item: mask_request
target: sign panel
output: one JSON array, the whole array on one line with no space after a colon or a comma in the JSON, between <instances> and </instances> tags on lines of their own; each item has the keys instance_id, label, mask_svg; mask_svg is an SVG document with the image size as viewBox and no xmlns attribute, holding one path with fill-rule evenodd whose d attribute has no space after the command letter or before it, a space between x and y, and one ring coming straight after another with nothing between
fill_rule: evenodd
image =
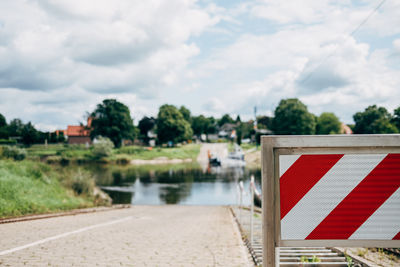
<instances>
[{"instance_id":1,"label":"sign panel","mask_svg":"<svg viewBox=\"0 0 400 267\"><path fill-rule=\"evenodd\" d=\"M279 155L280 179L280 206L281 240L316 240L335 239L358 240L400 240L400 154L316 154L310 155Z\"/></svg>"},{"instance_id":2,"label":"sign panel","mask_svg":"<svg viewBox=\"0 0 400 267\"><path fill-rule=\"evenodd\" d=\"M263 241L263 266L274 266L278 261L277 247L303 246L374 247L400 247L400 135L335 135L331 136L268 136L262 137Z\"/></svg>"}]
</instances>

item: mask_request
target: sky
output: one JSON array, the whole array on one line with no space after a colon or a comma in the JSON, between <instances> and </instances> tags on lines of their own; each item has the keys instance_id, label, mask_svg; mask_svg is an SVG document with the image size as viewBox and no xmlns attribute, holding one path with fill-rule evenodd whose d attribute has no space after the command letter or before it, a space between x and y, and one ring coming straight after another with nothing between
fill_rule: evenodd
<instances>
[{"instance_id":1,"label":"sky","mask_svg":"<svg viewBox=\"0 0 400 267\"><path fill-rule=\"evenodd\" d=\"M334 112L344 123L353 123L352 115L375 103L391 111L400 105L400 0L377 1L277 0L220 1L198 0L14 0L0 2L0 111L7 119L20 118L25 122L31 121L38 129L51 131L84 121L86 112L92 112L103 99L115 98L128 106L136 124L143 116L156 116L161 104L185 105L195 115L218 116L227 113L234 117L239 114L242 119L252 119L255 105L258 115L271 115L281 99L298 97L316 115L326 112Z\"/></svg>"}]
</instances>

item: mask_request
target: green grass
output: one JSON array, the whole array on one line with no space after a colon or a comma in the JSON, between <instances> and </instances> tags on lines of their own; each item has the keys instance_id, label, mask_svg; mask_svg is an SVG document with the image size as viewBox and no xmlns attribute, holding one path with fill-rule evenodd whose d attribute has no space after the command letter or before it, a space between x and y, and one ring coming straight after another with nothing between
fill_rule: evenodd
<instances>
[{"instance_id":1,"label":"green grass","mask_svg":"<svg viewBox=\"0 0 400 267\"><path fill-rule=\"evenodd\" d=\"M19 216L29 214L43 213L94 206L93 199L88 195L83 194L79 196L66 186L74 184L79 184L79 176L76 180L74 174L59 172L55 167L37 162L33 162L28 160L16 162L11 160L0 160L0 217L8 217Z\"/></svg>"},{"instance_id":2,"label":"green grass","mask_svg":"<svg viewBox=\"0 0 400 267\"><path fill-rule=\"evenodd\" d=\"M150 160L153 159L163 157L170 159L186 159L190 158L192 159L196 159L199 153L200 149L200 145L194 144L190 144L186 145L180 147L166 148L155 147L150 150L145 147L134 146L124 147L119 149L115 149L113 154L115 154L109 158L112 160L115 160L119 158L136 159Z\"/></svg>"},{"instance_id":3,"label":"green grass","mask_svg":"<svg viewBox=\"0 0 400 267\"><path fill-rule=\"evenodd\" d=\"M177 147L169 148L155 147L150 150L146 147L136 146L129 146L113 149L113 154L103 160L107 162L114 162L123 159L129 161L129 160L138 159L149 160L162 157L170 159L188 159L186 158L196 159L200 150L200 145L194 144L190 144ZM43 145L35 145L27 149L27 156L30 160L47 158L51 162L58 162L62 159L73 161L74 160L80 160L93 161L97 160L94 156L91 148L86 148L83 144L82 146L76 145L68 145L50 144L46 147Z\"/></svg>"}]
</instances>

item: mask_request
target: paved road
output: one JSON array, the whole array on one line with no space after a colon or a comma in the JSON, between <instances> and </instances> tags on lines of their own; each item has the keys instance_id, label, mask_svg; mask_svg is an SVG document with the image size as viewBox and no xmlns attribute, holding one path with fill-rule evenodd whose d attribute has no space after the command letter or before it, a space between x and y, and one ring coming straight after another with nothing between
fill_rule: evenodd
<instances>
[{"instance_id":1,"label":"paved road","mask_svg":"<svg viewBox=\"0 0 400 267\"><path fill-rule=\"evenodd\" d=\"M227 207L179 206L167 205L169 206L134 206L129 209L117 210L15 223L5 224L0 225L0 265L5 266L125 266L251 266L249 259L237 228L233 221L232 215Z\"/></svg>"}]
</instances>

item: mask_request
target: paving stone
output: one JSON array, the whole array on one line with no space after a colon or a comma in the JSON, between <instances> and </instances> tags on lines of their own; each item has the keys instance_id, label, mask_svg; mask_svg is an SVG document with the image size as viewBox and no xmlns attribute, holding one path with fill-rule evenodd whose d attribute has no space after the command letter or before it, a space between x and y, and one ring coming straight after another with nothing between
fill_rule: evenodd
<instances>
[{"instance_id":1,"label":"paving stone","mask_svg":"<svg viewBox=\"0 0 400 267\"><path fill-rule=\"evenodd\" d=\"M112 224L102 226L66 236L4 255L0 256L0 265L5 266L71 266L253 266L247 257L247 253L228 207L210 206L185 206L167 205L165 206L134 206L133 208L100 212L14 223L0 225L0 252L58 235L94 225L121 219L131 216L132 218Z\"/></svg>"}]
</instances>

